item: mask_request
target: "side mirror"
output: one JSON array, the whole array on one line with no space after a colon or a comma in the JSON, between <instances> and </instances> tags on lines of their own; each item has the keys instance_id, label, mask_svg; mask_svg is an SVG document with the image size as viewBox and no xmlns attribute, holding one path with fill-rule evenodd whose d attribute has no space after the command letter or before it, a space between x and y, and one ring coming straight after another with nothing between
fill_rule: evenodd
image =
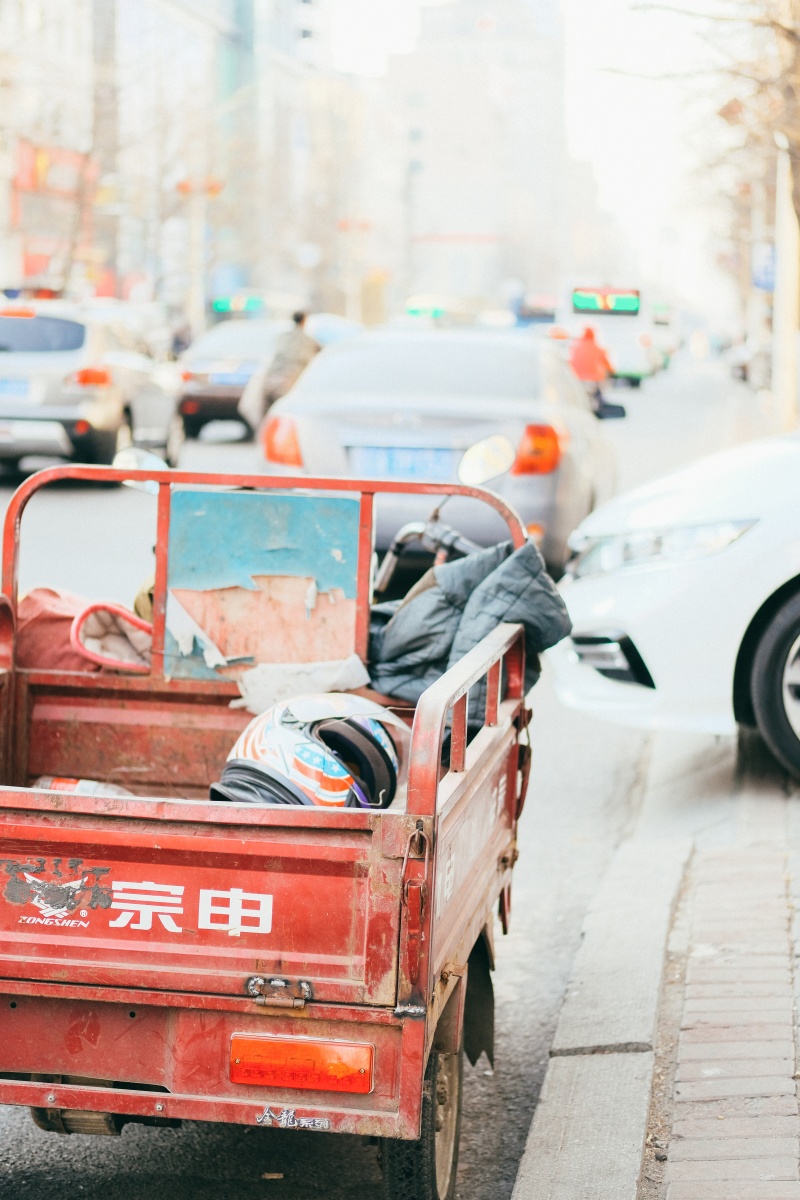
<instances>
[{"instance_id":1,"label":"side mirror","mask_svg":"<svg viewBox=\"0 0 800 1200\"><path fill-rule=\"evenodd\" d=\"M610 419L621 419L627 416L626 408L622 405L603 401L598 406L594 413L599 420Z\"/></svg>"},{"instance_id":2,"label":"side mirror","mask_svg":"<svg viewBox=\"0 0 800 1200\"><path fill-rule=\"evenodd\" d=\"M461 483L468 486L479 486L507 472L516 460L516 450L508 438L503 435L494 435L476 443L465 451L458 466L458 478Z\"/></svg>"}]
</instances>

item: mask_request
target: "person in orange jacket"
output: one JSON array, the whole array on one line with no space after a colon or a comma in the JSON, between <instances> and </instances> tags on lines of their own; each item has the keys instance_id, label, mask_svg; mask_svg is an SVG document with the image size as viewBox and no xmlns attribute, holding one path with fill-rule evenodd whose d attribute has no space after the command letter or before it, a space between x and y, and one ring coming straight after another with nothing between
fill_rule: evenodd
<instances>
[{"instance_id":1,"label":"person in orange jacket","mask_svg":"<svg viewBox=\"0 0 800 1200\"><path fill-rule=\"evenodd\" d=\"M605 351L597 342L593 328L587 325L581 337L573 341L570 352L570 365L579 379L587 385L596 404L601 405L604 401L601 385L613 374L613 368Z\"/></svg>"}]
</instances>

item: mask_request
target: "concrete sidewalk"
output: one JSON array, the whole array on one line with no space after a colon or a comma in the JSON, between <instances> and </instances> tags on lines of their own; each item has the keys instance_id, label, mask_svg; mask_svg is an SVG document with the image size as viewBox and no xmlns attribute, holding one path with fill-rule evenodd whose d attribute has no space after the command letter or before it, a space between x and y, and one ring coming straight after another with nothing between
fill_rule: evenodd
<instances>
[{"instance_id":1,"label":"concrete sidewalk","mask_svg":"<svg viewBox=\"0 0 800 1200\"><path fill-rule=\"evenodd\" d=\"M549 1067L518 1174L512 1200L800 1200L800 1124L796 1082L798 997L795 982L800 902L800 809L786 778L750 744L698 738L694 742L661 738L652 758L637 832L619 848L584 922L584 934L553 1042Z\"/></svg>"},{"instance_id":2,"label":"concrete sidewalk","mask_svg":"<svg viewBox=\"0 0 800 1200\"><path fill-rule=\"evenodd\" d=\"M678 1037L665 1176L667 1200L800 1200L800 1133L795 1077L795 1027L793 1009L792 909L786 853L767 848L739 847L699 853L690 866L684 918L686 925L686 966Z\"/></svg>"}]
</instances>

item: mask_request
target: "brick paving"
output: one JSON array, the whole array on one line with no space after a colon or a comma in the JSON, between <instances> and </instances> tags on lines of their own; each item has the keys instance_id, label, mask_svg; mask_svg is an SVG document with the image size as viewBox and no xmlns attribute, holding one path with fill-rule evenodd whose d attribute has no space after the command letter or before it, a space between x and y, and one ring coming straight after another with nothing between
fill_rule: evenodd
<instances>
[{"instance_id":1,"label":"brick paving","mask_svg":"<svg viewBox=\"0 0 800 1200\"><path fill-rule=\"evenodd\" d=\"M787 887L787 859L781 851L750 846L699 853L692 865L687 917L689 942L685 992L677 1052L672 1130L667 1153L666 1200L800 1200L800 1128L796 1086L791 910Z\"/></svg>"}]
</instances>

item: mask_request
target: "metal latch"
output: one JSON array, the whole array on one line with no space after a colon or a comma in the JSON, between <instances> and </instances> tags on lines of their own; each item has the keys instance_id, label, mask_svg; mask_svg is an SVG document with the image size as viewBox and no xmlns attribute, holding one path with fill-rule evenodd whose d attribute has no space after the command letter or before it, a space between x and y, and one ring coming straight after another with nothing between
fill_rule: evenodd
<instances>
[{"instance_id":1,"label":"metal latch","mask_svg":"<svg viewBox=\"0 0 800 1200\"><path fill-rule=\"evenodd\" d=\"M410 834L406 848L403 866L403 901L407 911L406 926L408 961L408 978L411 983L416 983L419 977L423 931L423 918L428 889L427 882L430 860L430 842L418 821L416 829ZM415 878L404 879L411 852L424 857L424 874L422 879Z\"/></svg>"},{"instance_id":2,"label":"metal latch","mask_svg":"<svg viewBox=\"0 0 800 1200\"><path fill-rule=\"evenodd\" d=\"M310 982L302 980L296 981L275 977L251 976L246 982L246 992L257 1004L290 1008L303 1008L307 1001L313 1000L313 990Z\"/></svg>"}]
</instances>

